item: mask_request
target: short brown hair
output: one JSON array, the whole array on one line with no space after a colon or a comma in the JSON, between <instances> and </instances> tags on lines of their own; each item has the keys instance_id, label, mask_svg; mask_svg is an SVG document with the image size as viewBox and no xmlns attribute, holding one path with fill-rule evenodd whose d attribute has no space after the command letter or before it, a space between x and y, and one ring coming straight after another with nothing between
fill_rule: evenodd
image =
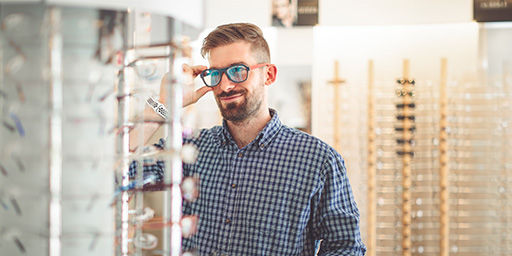
<instances>
[{"instance_id":1,"label":"short brown hair","mask_svg":"<svg viewBox=\"0 0 512 256\"><path fill-rule=\"evenodd\" d=\"M255 58L260 62L270 63L270 51L267 43L260 28L253 24L247 23L233 23L219 26L211 32L208 35L203 41L201 53L204 58L212 49L222 46L241 41L247 42L251 44L251 50L256 53Z\"/></svg>"}]
</instances>

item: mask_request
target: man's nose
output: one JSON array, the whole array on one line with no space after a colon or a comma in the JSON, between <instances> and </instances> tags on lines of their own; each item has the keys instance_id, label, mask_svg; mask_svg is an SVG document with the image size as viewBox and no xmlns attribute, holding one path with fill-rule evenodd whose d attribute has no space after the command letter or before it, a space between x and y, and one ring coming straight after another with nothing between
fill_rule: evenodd
<instances>
[{"instance_id":1,"label":"man's nose","mask_svg":"<svg viewBox=\"0 0 512 256\"><path fill-rule=\"evenodd\" d=\"M229 91L235 87L236 85L237 84L233 82L228 78L226 73L224 72L221 77L221 79L218 85L219 88L223 91Z\"/></svg>"}]
</instances>

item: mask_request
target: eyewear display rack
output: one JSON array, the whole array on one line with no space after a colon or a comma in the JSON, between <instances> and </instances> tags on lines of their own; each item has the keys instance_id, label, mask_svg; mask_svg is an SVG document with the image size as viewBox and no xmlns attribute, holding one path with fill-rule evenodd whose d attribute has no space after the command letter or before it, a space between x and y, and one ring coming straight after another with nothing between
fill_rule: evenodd
<instances>
[{"instance_id":1,"label":"eyewear display rack","mask_svg":"<svg viewBox=\"0 0 512 256\"><path fill-rule=\"evenodd\" d=\"M447 103L449 111L448 126L448 147L450 159L450 206L450 231L449 250L450 255L509 255L511 251L510 244L511 240L510 233L510 201L511 197L507 195L511 185L510 155L506 156L510 151L510 124L512 113L509 106L511 98L510 85L504 80L490 80L486 82L478 82L471 81L448 84L447 92L449 96Z\"/></svg>"},{"instance_id":2,"label":"eyewear display rack","mask_svg":"<svg viewBox=\"0 0 512 256\"><path fill-rule=\"evenodd\" d=\"M441 67L439 89L439 139L438 143L439 161L439 208L439 227L440 241L439 245L440 251L439 256L449 256L449 237L450 233L449 231L450 223L449 208L450 210L449 201L449 166L448 143L448 135L447 131L448 127L447 116L448 118L447 99L447 59L443 58L441 61Z\"/></svg>"},{"instance_id":3,"label":"eyewear display rack","mask_svg":"<svg viewBox=\"0 0 512 256\"><path fill-rule=\"evenodd\" d=\"M113 225L114 221L113 210L110 205L114 197L113 169L115 164L115 133L111 131L115 125L114 65L108 64L95 56L98 36L97 10L51 6L40 3L1 3L0 7L1 33L0 121L0 170L0 250L2 255L113 255L114 233Z\"/></svg>"},{"instance_id":4,"label":"eyewear display rack","mask_svg":"<svg viewBox=\"0 0 512 256\"><path fill-rule=\"evenodd\" d=\"M190 48L180 35L183 23L165 16L167 26L172 27L167 43L140 45L136 43L137 11L116 11L87 8L54 6L43 3L1 3L0 8L0 145L0 250L2 255L76 255L192 255L181 250L182 234L189 233L198 219L182 217L182 199L192 199L197 196L196 179L185 179L182 185L182 158L192 164L196 149L182 146L182 137L193 135L192 128L181 123L188 118L182 114L182 89L191 84L189 77L183 73L182 65L190 60ZM144 80L160 80L167 71L167 117L165 121L146 120L144 115L134 119L132 114L145 107L147 98L157 96L153 91L137 84ZM144 146L144 133L138 135L138 150L130 152L130 132L138 125L156 122L166 127L167 139L163 150ZM152 210L144 207L144 192L156 190L163 192L163 215L155 218ZM166 167L161 183L155 183L157 178L143 174L141 165L162 160ZM162 240L145 233L145 226L162 231ZM136 179L129 180L129 165L138 162ZM159 241L162 248L155 249Z\"/></svg>"},{"instance_id":5,"label":"eyewear display rack","mask_svg":"<svg viewBox=\"0 0 512 256\"><path fill-rule=\"evenodd\" d=\"M190 252L182 252L181 246L182 236L189 236L197 222L197 218L193 216L182 216L182 200L194 201L198 194L198 180L194 176L183 179L182 168L182 161L188 164L194 163L197 150L191 145L182 145L182 137L194 136L194 130L191 109L183 114L182 107L183 90L193 85L189 74L184 74L182 65L190 62L190 49L186 40L182 40L178 43L171 43L139 46L127 50L131 57L119 71L119 87L118 102L120 107L118 117L119 127L124 127L126 131L118 133L120 143L118 144L119 160L124 163L117 173L118 180L122 181L121 188L125 188L120 193L120 198L117 202L117 234L121 234L117 250L123 255L132 255L133 250L139 255L145 250L157 255L194 255ZM151 69L155 69L158 63L163 64L169 71L164 77L159 75L157 80L162 80L162 85L165 89L168 103L163 112L165 120L148 118L144 114L132 119L128 119L132 116L129 100L135 100L140 105L137 109L142 109L146 107L148 97L157 98L151 91L143 88L130 87L126 82L126 76L130 71L138 77L139 82L153 76L153 72L146 72ZM145 145L145 126L149 124L164 125L167 136L163 150L150 145ZM163 192L162 203L163 211L161 216L154 216L154 211L148 207L144 208L143 200L145 192ZM165 168L161 182L155 175L143 173L143 166L149 164L156 164L163 161ZM128 136L132 129L138 129L137 138L137 149L133 153L129 149L130 144ZM133 161L137 161L135 179L129 179L129 168ZM151 230L162 231L160 240L150 233L143 233ZM134 206L128 201L135 194ZM153 52L163 52L164 54L150 54ZM161 240L161 248L156 248ZM133 236L129 233L133 230Z\"/></svg>"},{"instance_id":6,"label":"eyewear display rack","mask_svg":"<svg viewBox=\"0 0 512 256\"><path fill-rule=\"evenodd\" d=\"M398 87L392 88L389 82L374 82L374 61L369 61L368 84L367 163L368 200L367 211L367 237L368 255L510 255L511 207L508 192L512 186L510 152L511 139L510 123L512 117L510 75L504 74L502 79L497 79L490 82L456 82L448 80L448 60L442 59L440 63L440 79L436 81L412 81L409 75L408 61L404 61L404 76L398 81ZM398 97L398 102L389 101L393 89ZM351 148L345 147L345 152Z\"/></svg>"},{"instance_id":7,"label":"eyewear display rack","mask_svg":"<svg viewBox=\"0 0 512 256\"><path fill-rule=\"evenodd\" d=\"M367 254L370 256L375 256L376 254L375 248L376 248L376 195L376 146L375 139L376 141L375 122L375 95L374 91L375 83L374 64L373 60L368 60L368 95L367 99L368 103L368 107L367 111L368 115L368 127L367 134L368 138L367 143L367 186L367 217L368 215L367 224Z\"/></svg>"},{"instance_id":8,"label":"eyewear display rack","mask_svg":"<svg viewBox=\"0 0 512 256\"><path fill-rule=\"evenodd\" d=\"M333 86L333 102L334 108L333 117L333 131L334 143L333 147L339 152L341 151L341 132L340 121L341 117L340 104L341 100L340 99L340 87L346 82L339 76L339 62L334 60L334 78L327 82Z\"/></svg>"},{"instance_id":9,"label":"eyewear display rack","mask_svg":"<svg viewBox=\"0 0 512 256\"><path fill-rule=\"evenodd\" d=\"M396 119L398 125L394 127L397 134L396 142L397 144L397 149L396 153L399 159L401 157L402 181L402 222L402 255L407 256L411 255L411 182L411 167L414 154L412 147L414 143L415 116L413 111L415 106L414 98L414 89L415 81L410 79L409 60L404 60L403 67L403 78L398 80L399 87L397 90L397 94L401 99L395 104L397 112Z\"/></svg>"}]
</instances>

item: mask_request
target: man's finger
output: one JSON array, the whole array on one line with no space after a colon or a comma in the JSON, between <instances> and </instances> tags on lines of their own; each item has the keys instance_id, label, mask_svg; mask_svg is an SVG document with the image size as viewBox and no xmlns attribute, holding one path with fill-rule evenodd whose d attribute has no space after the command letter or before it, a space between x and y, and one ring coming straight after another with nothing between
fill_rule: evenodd
<instances>
[{"instance_id":1,"label":"man's finger","mask_svg":"<svg viewBox=\"0 0 512 256\"><path fill-rule=\"evenodd\" d=\"M184 64L182 65L183 71L183 72L188 73L192 73L192 69L188 64Z\"/></svg>"},{"instance_id":2,"label":"man's finger","mask_svg":"<svg viewBox=\"0 0 512 256\"><path fill-rule=\"evenodd\" d=\"M191 74L195 77L200 74L203 70L207 69L207 67L202 65L190 66L187 64L182 64L183 72Z\"/></svg>"},{"instance_id":3,"label":"man's finger","mask_svg":"<svg viewBox=\"0 0 512 256\"><path fill-rule=\"evenodd\" d=\"M211 87L204 86L196 90L196 95L198 95L198 99L199 98L203 96L208 92L213 90L213 88Z\"/></svg>"},{"instance_id":4,"label":"man's finger","mask_svg":"<svg viewBox=\"0 0 512 256\"><path fill-rule=\"evenodd\" d=\"M198 65L199 66L194 66L192 67L193 75L195 78L198 75L207 68L206 66Z\"/></svg>"}]
</instances>

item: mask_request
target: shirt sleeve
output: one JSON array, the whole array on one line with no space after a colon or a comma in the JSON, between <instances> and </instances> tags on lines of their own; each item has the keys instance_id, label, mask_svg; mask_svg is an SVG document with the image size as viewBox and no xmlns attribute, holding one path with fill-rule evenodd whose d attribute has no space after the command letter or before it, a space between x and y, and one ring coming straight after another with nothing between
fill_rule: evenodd
<instances>
[{"instance_id":1,"label":"shirt sleeve","mask_svg":"<svg viewBox=\"0 0 512 256\"><path fill-rule=\"evenodd\" d=\"M141 162L143 162L143 177L145 178L149 176L154 176L155 178L155 182L160 182L163 180L165 163L162 161L151 162L151 160L149 159L145 159ZM129 175L130 179L134 179L136 177L137 173L138 162L133 160L130 164L129 169ZM158 143L154 144L154 146L160 149L164 148L165 141L164 139L160 139Z\"/></svg>"},{"instance_id":2,"label":"shirt sleeve","mask_svg":"<svg viewBox=\"0 0 512 256\"><path fill-rule=\"evenodd\" d=\"M313 231L317 240L322 240L318 255L324 256L339 255L364 255L367 250L361 239L359 224L359 212L356 205L346 172L344 161L340 155L336 153L322 165L323 183L323 187L321 190L318 205L313 211Z\"/></svg>"}]
</instances>

